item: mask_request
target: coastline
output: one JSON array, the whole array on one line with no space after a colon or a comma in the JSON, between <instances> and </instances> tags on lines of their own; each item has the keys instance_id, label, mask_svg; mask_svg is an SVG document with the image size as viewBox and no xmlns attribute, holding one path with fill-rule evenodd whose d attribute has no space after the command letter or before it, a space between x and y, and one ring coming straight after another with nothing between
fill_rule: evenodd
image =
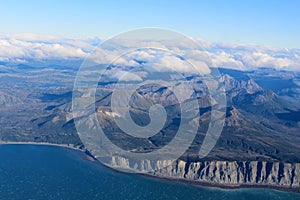
<instances>
[{"instance_id":1,"label":"coastline","mask_svg":"<svg viewBox=\"0 0 300 200\"><path fill-rule=\"evenodd\" d=\"M257 185L252 184L248 184L234 185L221 184L204 182L197 181L185 179L158 176L149 174L143 174L141 173L142 176L155 178L168 181L182 183L193 186L207 187L220 189L229 190L248 189L266 189L275 190L283 192L287 192L300 193L300 188L287 187L283 186L264 185L260 185L256 184Z\"/></svg>"},{"instance_id":2,"label":"coastline","mask_svg":"<svg viewBox=\"0 0 300 200\"><path fill-rule=\"evenodd\" d=\"M0 146L3 145L32 145L49 146L60 147L69 149L77 151L81 151L79 152L84 153L87 159L87 160L92 161L98 161L87 149L81 146L76 146L68 144L58 144L54 143L40 142L12 142L0 141Z\"/></svg>"},{"instance_id":3,"label":"coastline","mask_svg":"<svg viewBox=\"0 0 300 200\"><path fill-rule=\"evenodd\" d=\"M82 148L74 146L67 144L58 144L54 143L40 142L12 142L0 141L0 145L4 145L17 144L15 145L19 144L22 145L22 144L26 145L24 144L33 145L40 145L51 146L55 146L67 148L80 151L83 152L87 151L86 150L85 148Z\"/></svg>"},{"instance_id":4,"label":"coastline","mask_svg":"<svg viewBox=\"0 0 300 200\"><path fill-rule=\"evenodd\" d=\"M193 186L197 186L214 188L223 189L233 190L238 189L248 189L252 188L257 189L269 189L276 190L284 192L291 192L300 193L300 188L283 186L266 185L250 184L233 185L223 184L211 183L198 181L179 178L165 177L151 174L141 173L135 173L135 174L150 178L153 178L168 181L187 184ZM75 146L68 144L59 144L43 142L12 142L0 141L0 146L3 145L31 145L52 146L66 148L84 153L87 158L88 161L96 162L105 167L118 173L122 173L129 174L125 172L124 171L113 168L110 167L103 164L94 157L88 150L83 147L79 146Z\"/></svg>"},{"instance_id":5,"label":"coastline","mask_svg":"<svg viewBox=\"0 0 300 200\"><path fill-rule=\"evenodd\" d=\"M287 192L300 193L300 186L299 188L283 186L265 185L244 184L238 185L221 184L204 182L186 179L180 178L165 177L151 174L143 173L134 173L148 178L152 178L167 181L178 183L181 183L197 187L198 186L202 187L206 187L220 189L228 190L249 189L266 189L275 190L283 192ZM128 174L127 172L113 168L110 167L103 164L97 160L95 160L105 167L118 173Z\"/></svg>"}]
</instances>

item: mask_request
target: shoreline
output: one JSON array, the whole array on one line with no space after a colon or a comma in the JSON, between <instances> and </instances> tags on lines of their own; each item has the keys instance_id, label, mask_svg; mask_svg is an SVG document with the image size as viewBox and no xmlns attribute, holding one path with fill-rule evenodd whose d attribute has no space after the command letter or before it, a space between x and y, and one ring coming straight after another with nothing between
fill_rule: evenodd
<instances>
[{"instance_id":1,"label":"shoreline","mask_svg":"<svg viewBox=\"0 0 300 200\"><path fill-rule=\"evenodd\" d=\"M100 163L100 164L102 163L98 161L84 146L84 148L80 148L80 146L73 146L69 144L58 144L54 143L40 142L10 142L0 141L0 146L3 145L34 145L45 146L49 146L60 147L72 150L81 152L82 153L85 155L87 160L90 161L96 161Z\"/></svg>"},{"instance_id":2,"label":"shoreline","mask_svg":"<svg viewBox=\"0 0 300 200\"><path fill-rule=\"evenodd\" d=\"M297 187L279 186L269 185L247 184L235 185L223 184L204 182L198 181L185 179L181 178L176 178L159 176L145 173L131 173L149 178L178 183L186 184L192 186L197 187L197 186L201 187L205 187L224 190L229 190L250 189L267 189L279 191L283 192L287 192L300 193L300 187L296 188ZM98 162L103 166L118 173L128 174L127 172L120 170L116 168L112 168L106 165L101 163L100 161L96 160Z\"/></svg>"},{"instance_id":3,"label":"shoreline","mask_svg":"<svg viewBox=\"0 0 300 200\"><path fill-rule=\"evenodd\" d=\"M213 183L203 182L192 180L185 179L179 178L175 178L158 176L149 174L141 174L143 173L139 174L146 177L150 177L159 179L173 182L182 183L193 186L198 187L196 186L205 187L227 190L231 190L248 189L267 189L279 191L283 192L287 192L300 193L300 186L299 188L283 186L265 185L242 184L240 185L233 185Z\"/></svg>"},{"instance_id":4,"label":"shoreline","mask_svg":"<svg viewBox=\"0 0 300 200\"><path fill-rule=\"evenodd\" d=\"M58 144L54 143L40 142L12 142L0 141L0 145L15 145L13 144L19 145L17 144L21 145L24 144L24 145L28 144L29 145L38 145L53 146L62 147L71 149L80 151L84 153L85 153L86 149L82 149L78 147L69 145L70 144Z\"/></svg>"},{"instance_id":5,"label":"shoreline","mask_svg":"<svg viewBox=\"0 0 300 200\"><path fill-rule=\"evenodd\" d=\"M294 187L283 186L265 185L242 184L240 185L230 185L214 183L195 181L197 180L191 180L179 178L175 178L159 176L150 174L142 173L135 173L135 174L150 178L158 179L167 181L187 184L193 186L208 187L212 188L225 189L231 190L238 189L271 189L284 192L289 192L300 193L300 188ZM110 167L104 164L103 164L92 155L87 149L74 146L67 144L59 144L43 142L10 142L0 141L0 146L3 145L30 145L51 146L60 147L70 149L72 150L79 151L87 156L88 160L88 161L97 162L101 165L114 171L118 173L122 173L129 174L125 172L124 171L113 168Z\"/></svg>"}]
</instances>

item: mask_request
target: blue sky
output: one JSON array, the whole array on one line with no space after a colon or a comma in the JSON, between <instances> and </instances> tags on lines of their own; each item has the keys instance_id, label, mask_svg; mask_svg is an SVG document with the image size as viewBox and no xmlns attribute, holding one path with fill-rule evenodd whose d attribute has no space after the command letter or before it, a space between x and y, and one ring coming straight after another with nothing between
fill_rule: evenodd
<instances>
[{"instance_id":1,"label":"blue sky","mask_svg":"<svg viewBox=\"0 0 300 200\"><path fill-rule=\"evenodd\" d=\"M12 0L0 3L0 25L1 29L0 33L6 34L25 33L33 33L47 35L57 35L67 37L77 37L96 36L102 38L109 37L119 33L133 29L144 27L158 27L172 29L193 37L205 39L209 41L231 43L264 45L278 47L300 48L300 1L296 0L281 0L247 0L239 1L235 0L229 1L221 0L191 1L187 0L179 1L169 1L125 0L114 1L62 0L37 1L29 0L23 1Z\"/></svg>"}]
</instances>

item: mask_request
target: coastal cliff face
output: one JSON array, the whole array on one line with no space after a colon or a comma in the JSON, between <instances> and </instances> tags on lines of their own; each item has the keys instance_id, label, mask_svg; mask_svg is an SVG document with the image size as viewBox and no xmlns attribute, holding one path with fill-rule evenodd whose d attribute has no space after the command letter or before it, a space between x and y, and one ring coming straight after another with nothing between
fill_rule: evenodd
<instances>
[{"instance_id":1,"label":"coastal cliff face","mask_svg":"<svg viewBox=\"0 0 300 200\"><path fill-rule=\"evenodd\" d=\"M144 160L138 163L131 163L128 159L117 157L113 157L110 164L115 167L128 168L134 169L143 173L148 173L160 177L192 181L200 183L212 184L229 187L233 187L246 185L263 186L269 186L291 188L300 188L300 163L286 163L276 162L254 161L243 161L239 162L235 161L216 161L194 162L187 162L179 160L175 162L169 161L163 161L153 162ZM169 163L168 167L162 167Z\"/></svg>"},{"instance_id":2,"label":"coastal cliff face","mask_svg":"<svg viewBox=\"0 0 300 200\"><path fill-rule=\"evenodd\" d=\"M180 178L202 182L209 183L222 184L232 186L249 184L250 185L268 185L275 186L298 187L300 186L300 163L292 164L288 163L256 161L246 162L231 162L221 161L199 162L195 162L189 163L182 161L177 161L176 165L167 167L155 172L155 175L169 177Z\"/></svg>"}]
</instances>

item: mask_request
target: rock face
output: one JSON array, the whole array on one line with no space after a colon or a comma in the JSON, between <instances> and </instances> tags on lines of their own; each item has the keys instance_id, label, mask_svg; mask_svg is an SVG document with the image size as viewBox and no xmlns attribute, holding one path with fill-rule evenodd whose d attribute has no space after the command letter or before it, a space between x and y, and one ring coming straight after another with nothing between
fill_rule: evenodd
<instances>
[{"instance_id":1,"label":"rock face","mask_svg":"<svg viewBox=\"0 0 300 200\"><path fill-rule=\"evenodd\" d=\"M227 74L224 74L221 78L221 80L224 84L225 85L225 89L227 92L228 93L238 92L243 90L250 94L252 94L256 92L264 90L254 81L254 80L249 77L249 79L247 80L238 80L234 78Z\"/></svg>"},{"instance_id":2,"label":"rock face","mask_svg":"<svg viewBox=\"0 0 300 200\"><path fill-rule=\"evenodd\" d=\"M292 164L288 163L256 161L245 162L247 161L239 162L214 161L206 162L195 162L189 163L182 161L177 161L175 166L171 166L161 169L154 174L156 175L168 177L180 178L202 182L209 183L213 183L231 186L248 185L266 185L275 186L296 187L300 187L300 163L296 163Z\"/></svg>"},{"instance_id":3,"label":"rock face","mask_svg":"<svg viewBox=\"0 0 300 200\"><path fill-rule=\"evenodd\" d=\"M137 163L129 161L128 159L118 157L114 157L111 161L111 166L130 169L131 168L143 173L149 173L153 175L166 178L186 180L189 181L194 181L199 183L214 184L216 185L233 187L250 185L259 186L269 186L300 189L300 163L285 163L277 162L255 161L215 161L193 162L187 162L179 160L174 162L168 161L163 161L153 162L144 160Z\"/></svg>"}]
</instances>

